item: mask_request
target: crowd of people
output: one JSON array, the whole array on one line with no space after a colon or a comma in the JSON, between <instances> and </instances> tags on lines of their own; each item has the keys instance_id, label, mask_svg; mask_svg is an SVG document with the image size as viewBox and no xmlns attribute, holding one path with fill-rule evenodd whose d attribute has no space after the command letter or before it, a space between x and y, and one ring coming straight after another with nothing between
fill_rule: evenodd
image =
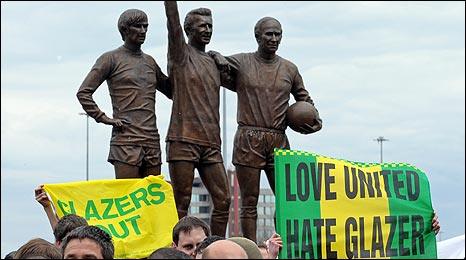
<instances>
[{"instance_id":1,"label":"crowd of people","mask_svg":"<svg viewBox=\"0 0 466 260\"><path fill-rule=\"evenodd\" d=\"M41 238L33 238L18 249L9 253L3 258L8 259L83 259L87 258L100 259L114 259L114 245L111 236L100 228L88 224L85 218L74 214L65 215L61 219L55 214L54 209L42 185L35 189L36 201L42 205L51 225L55 241L52 243ZM146 258L151 259L276 259L283 244L280 235L275 233L267 240L258 244L246 237L233 237L227 238L212 234L209 225L201 219L188 215L180 219L172 230L172 245L169 247L157 248ZM441 228L436 213L432 221L432 228L437 234Z\"/></svg>"},{"instance_id":2,"label":"crowd of people","mask_svg":"<svg viewBox=\"0 0 466 260\"><path fill-rule=\"evenodd\" d=\"M115 250L111 235L96 226L89 225L86 219L75 214L64 215L61 219L56 215L42 185L35 189L36 199L43 207L52 226L55 242L51 243L41 238L33 238L18 249L9 253L3 258L11 259L113 259ZM274 234L266 241L259 245L249 239L242 237L233 237L227 238L212 234L209 225L202 220L193 216L185 216L178 221L172 232L172 245L169 247L157 248L146 258L151 259L265 259L276 259L283 242L278 234Z\"/></svg>"}]
</instances>

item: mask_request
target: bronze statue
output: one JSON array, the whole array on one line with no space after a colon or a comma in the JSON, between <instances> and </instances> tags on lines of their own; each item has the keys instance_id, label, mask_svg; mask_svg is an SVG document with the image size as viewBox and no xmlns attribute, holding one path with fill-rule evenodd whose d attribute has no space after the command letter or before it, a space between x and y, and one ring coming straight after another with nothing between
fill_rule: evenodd
<instances>
[{"instance_id":1,"label":"bronze statue","mask_svg":"<svg viewBox=\"0 0 466 260\"><path fill-rule=\"evenodd\" d=\"M167 18L168 38L168 69L173 95L173 101L171 117L167 137L167 158L172 185L179 218L186 217L191 198L195 167L213 200L213 209L210 226L213 235L225 236L229 213L230 197L228 182L223 163L221 148L219 120L219 108L220 74L213 59L205 51L205 46L210 42L212 31L212 16L210 10L205 8L200 8L190 11L186 16L184 23L184 29L188 39L188 44L184 39L176 1L164 1Z\"/></svg>"},{"instance_id":2,"label":"bronze statue","mask_svg":"<svg viewBox=\"0 0 466 260\"><path fill-rule=\"evenodd\" d=\"M256 242L257 205L260 187L260 172L264 170L271 188L275 194L274 161L274 148L290 148L289 142L284 130L287 128L286 115L291 93L297 101L305 101L314 104L303 84L303 80L296 66L291 62L275 54L282 38L282 28L278 20L270 17L266 17L259 20L254 29L255 37L258 44L258 50L253 53L242 53L226 57L214 52L208 52L214 57L220 68L229 67L229 72L221 75L226 79L224 86L236 92L238 101L237 121L238 127L234 140L233 161L235 167L240 189L242 203L241 208L241 224L243 236ZM315 124L303 126L313 128L300 130L308 133L318 131L322 126L320 116Z\"/></svg>"},{"instance_id":3,"label":"bronze statue","mask_svg":"<svg viewBox=\"0 0 466 260\"><path fill-rule=\"evenodd\" d=\"M108 161L114 165L116 179L127 178L140 178L150 175L159 175L161 170L161 160L160 139L156 123L155 104L156 88L171 99L171 91L167 76L163 74L160 68L152 57L141 50L141 45L144 43L148 26L148 17L142 10L130 9L122 13L118 21L118 27L124 43L121 47L103 54L99 57L81 85L77 93L78 99L86 113L98 122L113 126ZM94 101L92 95L106 79L113 107L113 118L110 118L102 112Z\"/></svg>"}]
</instances>

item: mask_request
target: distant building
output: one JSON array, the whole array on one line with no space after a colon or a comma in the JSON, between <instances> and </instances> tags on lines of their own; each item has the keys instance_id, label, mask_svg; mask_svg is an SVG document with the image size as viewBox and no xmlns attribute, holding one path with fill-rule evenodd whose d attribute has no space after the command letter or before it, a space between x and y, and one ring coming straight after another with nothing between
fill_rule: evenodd
<instances>
[{"instance_id":1,"label":"distant building","mask_svg":"<svg viewBox=\"0 0 466 260\"><path fill-rule=\"evenodd\" d=\"M273 193L270 188L261 188L258 203L257 212L258 210L257 231L257 235L256 233L258 243L262 242L268 239L275 231L274 221L275 205L275 198Z\"/></svg>"},{"instance_id":2,"label":"distant building","mask_svg":"<svg viewBox=\"0 0 466 260\"><path fill-rule=\"evenodd\" d=\"M192 191L191 202L189 209L188 214L196 217L201 219L207 223L210 223L210 216L212 208L212 201L210 195L199 177L195 177L193 183Z\"/></svg>"},{"instance_id":3,"label":"distant building","mask_svg":"<svg viewBox=\"0 0 466 260\"><path fill-rule=\"evenodd\" d=\"M267 239L275 232L274 223L275 201L273 193L270 188L261 188L257 208L258 215L257 224L257 242L259 243ZM212 208L212 201L207 190L199 177L195 177L193 183L193 187L190 207L188 213L190 215L195 216L203 220L207 223L210 223L210 216ZM241 200L239 188L234 170L229 169L227 172L228 180L231 185L230 189L231 195L230 215L227 232L227 237L238 236L242 236L240 222L240 214Z\"/></svg>"}]
</instances>

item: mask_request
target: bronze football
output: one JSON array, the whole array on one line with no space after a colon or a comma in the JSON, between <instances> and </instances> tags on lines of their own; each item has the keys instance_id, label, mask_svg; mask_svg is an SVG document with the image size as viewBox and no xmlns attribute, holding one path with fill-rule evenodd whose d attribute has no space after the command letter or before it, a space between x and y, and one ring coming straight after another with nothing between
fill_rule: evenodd
<instances>
[{"instance_id":1,"label":"bronze football","mask_svg":"<svg viewBox=\"0 0 466 260\"><path fill-rule=\"evenodd\" d=\"M307 102L302 101L298 101L290 106L287 110L286 117L287 123L290 128L295 131L304 134L309 134L315 132L309 126L315 125L317 120L319 117L317 111L313 105Z\"/></svg>"}]
</instances>

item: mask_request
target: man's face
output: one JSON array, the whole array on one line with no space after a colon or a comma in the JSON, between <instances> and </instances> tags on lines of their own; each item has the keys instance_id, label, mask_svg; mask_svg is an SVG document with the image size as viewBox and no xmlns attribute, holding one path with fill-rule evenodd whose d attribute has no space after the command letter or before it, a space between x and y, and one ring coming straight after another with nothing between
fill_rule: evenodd
<instances>
[{"instance_id":1,"label":"man's face","mask_svg":"<svg viewBox=\"0 0 466 260\"><path fill-rule=\"evenodd\" d=\"M130 43L142 45L143 44L145 40L148 27L148 23L147 20L143 20L138 22L131 25L127 28L126 41L130 42Z\"/></svg>"},{"instance_id":2,"label":"man's face","mask_svg":"<svg viewBox=\"0 0 466 260\"><path fill-rule=\"evenodd\" d=\"M194 252L199 244L207 237L202 228L203 227L198 227L193 229L188 233L184 232L180 232L178 244L173 246L178 250L181 251L191 256L192 257L194 257Z\"/></svg>"},{"instance_id":3,"label":"man's face","mask_svg":"<svg viewBox=\"0 0 466 260\"><path fill-rule=\"evenodd\" d=\"M260 49L266 53L273 54L277 51L282 37L282 30L280 25L277 21L273 20L268 20L261 24L259 34L256 39L259 45L259 49Z\"/></svg>"},{"instance_id":4,"label":"man's face","mask_svg":"<svg viewBox=\"0 0 466 260\"><path fill-rule=\"evenodd\" d=\"M104 259L101 250L100 246L94 241L90 239L86 238L81 240L79 239L72 239L67 245L64 251L64 256L63 254L64 259Z\"/></svg>"},{"instance_id":5,"label":"man's face","mask_svg":"<svg viewBox=\"0 0 466 260\"><path fill-rule=\"evenodd\" d=\"M193 21L191 25L190 38L191 38L193 42L195 42L199 44L205 45L209 44L209 43L211 39L213 27L212 24L212 17L210 16L195 15Z\"/></svg>"}]
</instances>

